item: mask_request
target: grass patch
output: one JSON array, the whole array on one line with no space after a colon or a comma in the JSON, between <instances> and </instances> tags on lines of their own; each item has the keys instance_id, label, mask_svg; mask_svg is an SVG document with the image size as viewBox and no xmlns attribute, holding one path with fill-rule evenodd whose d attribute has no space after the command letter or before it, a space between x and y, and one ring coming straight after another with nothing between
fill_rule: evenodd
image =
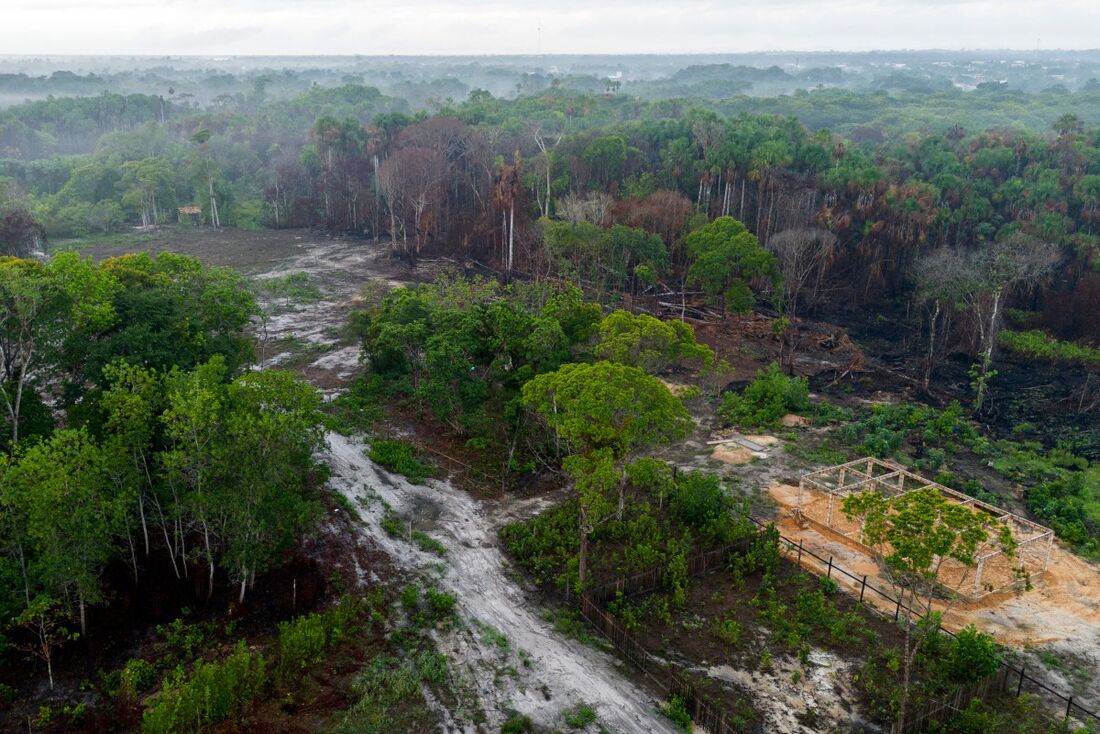
<instances>
[{"instance_id":1,"label":"grass patch","mask_svg":"<svg viewBox=\"0 0 1100 734\"><path fill-rule=\"evenodd\" d=\"M578 614L574 611L566 609L559 609L546 611L543 618L552 624L553 630L557 633L597 649L606 649L609 645L603 638L590 634L588 628Z\"/></svg>"},{"instance_id":2,"label":"grass patch","mask_svg":"<svg viewBox=\"0 0 1100 734\"><path fill-rule=\"evenodd\" d=\"M371 443L368 455L371 460L392 472L402 475L412 483L421 484L434 474L432 467L419 459L414 448L408 443L398 439L376 439Z\"/></svg>"},{"instance_id":3,"label":"grass patch","mask_svg":"<svg viewBox=\"0 0 1100 734\"><path fill-rule=\"evenodd\" d=\"M596 712L590 705L583 703L579 703L572 708L563 713L563 723L567 726L573 729L582 729L596 722L598 718Z\"/></svg>"},{"instance_id":4,"label":"grass patch","mask_svg":"<svg viewBox=\"0 0 1100 734\"><path fill-rule=\"evenodd\" d=\"M441 557L446 557L447 553L445 546L437 540L421 531L413 531L411 535L411 539L417 546L422 551L434 554Z\"/></svg>"},{"instance_id":5,"label":"grass patch","mask_svg":"<svg viewBox=\"0 0 1100 734\"><path fill-rule=\"evenodd\" d=\"M286 306L293 304L312 304L323 300L324 295L320 288L314 284L310 274L303 272L297 272L278 277L258 279L255 283L255 289L259 295L273 301L280 298Z\"/></svg>"},{"instance_id":6,"label":"grass patch","mask_svg":"<svg viewBox=\"0 0 1100 734\"><path fill-rule=\"evenodd\" d=\"M502 650L507 650L510 646L509 641L505 635L491 625L480 621L476 621L476 625L480 632L480 638L483 643L490 644Z\"/></svg>"},{"instance_id":7,"label":"grass patch","mask_svg":"<svg viewBox=\"0 0 1100 734\"><path fill-rule=\"evenodd\" d=\"M324 421L326 428L346 436L369 431L383 416L382 406L381 381L377 375L366 375L357 379L349 386L347 391L324 405Z\"/></svg>"}]
</instances>

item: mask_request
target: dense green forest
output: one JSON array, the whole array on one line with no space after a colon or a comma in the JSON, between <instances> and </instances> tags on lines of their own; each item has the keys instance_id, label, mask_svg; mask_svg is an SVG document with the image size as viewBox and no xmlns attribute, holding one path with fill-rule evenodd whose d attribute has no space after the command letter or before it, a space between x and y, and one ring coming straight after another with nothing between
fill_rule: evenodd
<instances>
[{"instance_id":1,"label":"dense green forest","mask_svg":"<svg viewBox=\"0 0 1100 734\"><path fill-rule=\"evenodd\" d=\"M780 558L776 533L751 524L763 500L746 475L683 459L716 431L774 432L787 461L767 478L868 455L896 461L984 502L1041 520L1081 559L1100 558L1100 82L1100 59L1086 53L1013 62L946 53L750 59L698 57L533 59L284 61L254 59L232 71L197 59L52 69L44 61L0 62L0 481L0 702L23 729L185 731L231 724L258 730L427 731L447 722L503 731L549 731L508 706L490 712L444 651L461 634L504 656L497 678L534 666L528 654L472 615L446 577L449 547L415 523L423 519L357 478L350 490L332 477L354 460L388 469L387 488L429 487L428 506L457 486L501 503L555 493L549 509L484 526L547 596L585 594L622 576L664 568L663 587L643 600L614 597L601 608L625 628L675 647L681 630L701 630L734 659L792 659L791 685L811 669L811 647L854 659L853 700L880 727L990 676L1011 653L969 626L951 640L937 632L938 556L974 566L982 542L1009 548L1000 524L936 505L843 508L851 517L879 510L879 537L911 543L886 561L911 599L926 598L931 622L890 625ZM337 238L388 262L385 290L378 272L324 274L355 279L354 295L339 299L305 273L265 272L253 278L187 254L140 252L148 242L309 229L310 239ZM274 319L309 320L318 301L340 309L331 343L297 344L285 370L269 366L267 329ZM944 731L1046 731L1028 701L1008 696L999 710L976 698ZM742 542L747 550L721 571L723 588L752 593L723 600L688 573L689 556ZM321 385L307 359L338 347L355 352L355 374ZM746 731L764 731L766 711L738 686L718 694ZM419 575L398 569L391 542L439 565ZM599 725L582 700L564 715L566 729ZM583 625L559 608L554 630L584 639ZM905 537L904 513L921 513L930 537ZM661 709L677 725L692 721L677 693ZM376 528L371 556L353 538ZM946 530L955 546L927 545Z\"/></svg>"}]
</instances>

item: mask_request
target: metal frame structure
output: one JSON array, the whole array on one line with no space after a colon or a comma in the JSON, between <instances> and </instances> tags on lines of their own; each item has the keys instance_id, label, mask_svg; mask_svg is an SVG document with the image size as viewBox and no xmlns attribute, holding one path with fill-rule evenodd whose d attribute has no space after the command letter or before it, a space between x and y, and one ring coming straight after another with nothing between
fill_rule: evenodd
<instances>
[{"instance_id":1,"label":"metal frame structure","mask_svg":"<svg viewBox=\"0 0 1100 734\"><path fill-rule=\"evenodd\" d=\"M986 594L1005 589L1045 571L1048 566L1054 539L1054 531L1037 523L954 490L909 471L895 463L868 457L806 474L800 480L795 515L818 524L864 547L862 526L847 519L839 509L840 502L849 495L873 490L890 499L916 490L934 488L951 501L984 513L1009 528L1017 543L1016 558L1018 565L1013 565L1000 549L988 544L978 552L972 594L955 591L970 599L977 599ZM947 576L957 575L960 587L964 582L967 570L955 562L954 574L946 561L944 567Z\"/></svg>"}]
</instances>

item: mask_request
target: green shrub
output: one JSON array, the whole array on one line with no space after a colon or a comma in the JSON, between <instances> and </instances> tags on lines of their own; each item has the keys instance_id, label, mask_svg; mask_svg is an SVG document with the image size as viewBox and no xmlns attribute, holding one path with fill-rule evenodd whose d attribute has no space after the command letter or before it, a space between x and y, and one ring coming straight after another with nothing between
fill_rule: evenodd
<instances>
[{"instance_id":1,"label":"green shrub","mask_svg":"<svg viewBox=\"0 0 1100 734\"><path fill-rule=\"evenodd\" d=\"M910 404L883 404L873 406L870 416L839 428L839 437L859 448L860 452L883 458L893 457L909 447L928 455L931 468L935 471L946 459L947 453L962 445L973 446L978 438L977 430L966 420L963 407L956 401L942 411L927 406Z\"/></svg>"},{"instance_id":2,"label":"green shrub","mask_svg":"<svg viewBox=\"0 0 1100 734\"><path fill-rule=\"evenodd\" d=\"M429 589L426 596L429 608L433 619L437 620L441 620L451 616L454 612L457 600L454 595L434 589Z\"/></svg>"},{"instance_id":3,"label":"green shrub","mask_svg":"<svg viewBox=\"0 0 1100 734\"><path fill-rule=\"evenodd\" d=\"M370 445L369 458L376 463L395 473L403 475L411 482L415 484L420 484L433 475L432 468L418 459L414 448L406 442L400 440L376 439Z\"/></svg>"},{"instance_id":4,"label":"green shrub","mask_svg":"<svg viewBox=\"0 0 1100 734\"><path fill-rule=\"evenodd\" d=\"M669 719L680 729L685 732L691 732L692 728L692 721L686 705L683 699L679 696L674 694L670 698L660 709L661 713Z\"/></svg>"},{"instance_id":5,"label":"green shrub","mask_svg":"<svg viewBox=\"0 0 1100 734\"><path fill-rule=\"evenodd\" d=\"M502 726L499 734L528 734L535 731L530 718L518 713L514 713Z\"/></svg>"},{"instance_id":6,"label":"green shrub","mask_svg":"<svg viewBox=\"0 0 1100 734\"><path fill-rule=\"evenodd\" d=\"M1049 525L1059 537L1074 545L1085 556L1100 557L1100 467L1094 467L1088 471L1069 474L1063 478L1042 482L1028 491L1027 500L1029 508L1043 522Z\"/></svg>"},{"instance_id":7,"label":"green shrub","mask_svg":"<svg viewBox=\"0 0 1100 734\"><path fill-rule=\"evenodd\" d=\"M999 342L1010 351L1048 361L1084 365L1100 365L1100 348L1090 347L1056 339L1041 331L1032 331L1018 332L1005 329L998 334Z\"/></svg>"},{"instance_id":8,"label":"green shrub","mask_svg":"<svg viewBox=\"0 0 1100 734\"><path fill-rule=\"evenodd\" d=\"M574 729L582 729L595 722L598 718L594 709L590 706L584 703L580 703L563 713L563 720L566 725Z\"/></svg>"},{"instance_id":9,"label":"green shrub","mask_svg":"<svg viewBox=\"0 0 1100 734\"><path fill-rule=\"evenodd\" d=\"M131 698L135 698L140 694L150 689L156 681L156 671L152 664L142 659L130 659L122 669L120 680L120 689L123 694Z\"/></svg>"},{"instance_id":10,"label":"green shrub","mask_svg":"<svg viewBox=\"0 0 1100 734\"><path fill-rule=\"evenodd\" d=\"M320 662L324 652L352 636L361 627L364 608L363 600L344 597L335 607L320 613L310 613L278 625L279 676L284 680L293 673Z\"/></svg>"},{"instance_id":11,"label":"green shrub","mask_svg":"<svg viewBox=\"0 0 1100 734\"><path fill-rule=\"evenodd\" d=\"M409 611L414 611L419 608L420 596L420 589L414 584L408 584L402 588L400 595L400 599L403 606Z\"/></svg>"},{"instance_id":12,"label":"green shrub","mask_svg":"<svg viewBox=\"0 0 1100 734\"><path fill-rule=\"evenodd\" d=\"M184 622L182 618L176 618L171 623L156 626L156 634L163 639L158 645L160 649L170 654L178 655L183 661L188 662L194 659L207 644L213 635L214 631L212 625L205 623L191 624Z\"/></svg>"},{"instance_id":13,"label":"green shrub","mask_svg":"<svg viewBox=\"0 0 1100 734\"><path fill-rule=\"evenodd\" d=\"M977 630L972 624L960 630L956 636L945 660L945 665L949 678L955 683L973 683L984 679L995 672L1001 664L1001 654L992 637Z\"/></svg>"},{"instance_id":14,"label":"green shrub","mask_svg":"<svg viewBox=\"0 0 1100 734\"><path fill-rule=\"evenodd\" d=\"M775 427L786 414L806 411L810 408L808 382L805 378L789 377L783 374L777 363L773 363L759 371L753 381L739 394L731 391L724 394L718 409L718 415L727 424L746 428Z\"/></svg>"},{"instance_id":15,"label":"green shrub","mask_svg":"<svg viewBox=\"0 0 1100 734\"><path fill-rule=\"evenodd\" d=\"M576 500L569 500L538 515L528 521L509 524L502 529L500 534L508 551L525 570L532 575L537 584L555 583L564 588L570 586L575 579L575 573L568 570L570 560L575 558L579 548L579 539L577 531L579 509Z\"/></svg>"},{"instance_id":16,"label":"green shrub","mask_svg":"<svg viewBox=\"0 0 1100 734\"><path fill-rule=\"evenodd\" d=\"M420 686L427 681L421 676L423 671L435 676L430 665L420 667L412 660L400 661L392 657L380 656L373 659L356 677L352 687L360 698L345 714L335 731L341 734L390 734L401 731L427 731L433 729Z\"/></svg>"},{"instance_id":17,"label":"green shrub","mask_svg":"<svg viewBox=\"0 0 1100 734\"><path fill-rule=\"evenodd\" d=\"M698 530L709 541L731 543L738 534L739 528L736 521L729 495L723 490L719 476L702 472L694 471L678 474L669 497L669 508L685 525Z\"/></svg>"},{"instance_id":18,"label":"green shrub","mask_svg":"<svg viewBox=\"0 0 1100 734\"><path fill-rule=\"evenodd\" d=\"M412 541L424 552L432 553L441 557L445 557L447 553L445 546L440 542L434 538L421 531L413 531L411 535Z\"/></svg>"},{"instance_id":19,"label":"green shrub","mask_svg":"<svg viewBox=\"0 0 1100 734\"><path fill-rule=\"evenodd\" d=\"M195 731L207 725L222 721L259 696L267 683L267 670L265 658L260 653L252 654L242 640L232 654L223 661L199 662L188 677L180 667L165 681L161 691L153 696L143 715L142 731L152 734Z\"/></svg>"},{"instance_id":20,"label":"green shrub","mask_svg":"<svg viewBox=\"0 0 1100 734\"><path fill-rule=\"evenodd\" d=\"M391 511L387 510L384 515L380 523L383 530L390 536L400 538L405 538L407 534L407 524L396 514Z\"/></svg>"},{"instance_id":21,"label":"green shrub","mask_svg":"<svg viewBox=\"0 0 1100 734\"><path fill-rule=\"evenodd\" d=\"M714 635L727 644L731 646L737 646L740 642L742 631L742 627L736 620L730 619L715 621L713 629Z\"/></svg>"}]
</instances>

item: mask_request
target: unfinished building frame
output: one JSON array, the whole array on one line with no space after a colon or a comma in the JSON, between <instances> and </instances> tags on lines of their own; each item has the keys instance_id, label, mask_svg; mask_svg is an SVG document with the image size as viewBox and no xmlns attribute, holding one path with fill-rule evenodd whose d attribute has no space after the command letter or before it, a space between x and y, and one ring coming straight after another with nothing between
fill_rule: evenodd
<instances>
[{"instance_id":1,"label":"unfinished building frame","mask_svg":"<svg viewBox=\"0 0 1100 734\"><path fill-rule=\"evenodd\" d=\"M975 568L971 569L949 559L941 568L941 582L967 599L976 599L993 592L1003 590L1045 571L1049 561L1055 535L1052 530L1039 524L929 480L894 463L868 457L806 474L800 480L795 514L797 518L811 521L869 550L863 540L862 523L848 518L841 509L842 500L849 495L875 491L889 499L920 489L934 488L951 501L984 513L1009 528L1017 544L1015 557L1006 556L999 548L995 537L977 552ZM972 571L972 587L966 578Z\"/></svg>"}]
</instances>

